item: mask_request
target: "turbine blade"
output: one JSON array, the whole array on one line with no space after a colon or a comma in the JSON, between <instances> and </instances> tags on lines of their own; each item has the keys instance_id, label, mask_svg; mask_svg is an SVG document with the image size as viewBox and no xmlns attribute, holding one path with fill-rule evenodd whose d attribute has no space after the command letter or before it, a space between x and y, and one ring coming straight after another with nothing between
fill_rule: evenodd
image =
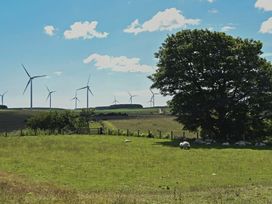
<instances>
[{"instance_id":1,"label":"turbine blade","mask_svg":"<svg viewBox=\"0 0 272 204\"><path fill-rule=\"evenodd\" d=\"M32 79L29 79L29 80L23 92L23 94L24 94Z\"/></svg>"},{"instance_id":2,"label":"turbine blade","mask_svg":"<svg viewBox=\"0 0 272 204\"><path fill-rule=\"evenodd\" d=\"M47 89L50 94L50 91L48 87L46 86Z\"/></svg>"},{"instance_id":3,"label":"turbine blade","mask_svg":"<svg viewBox=\"0 0 272 204\"><path fill-rule=\"evenodd\" d=\"M46 101L47 101L51 94L49 93L46 99Z\"/></svg>"},{"instance_id":4,"label":"turbine blade","mask_svg":"<svg viewBox=\"0 0 272 204\"><path fill-rule=\"evenodd\" d=\"M32 79L44 77L48 76L46 75L40 75L32 77Z\"/></svg>"},{"instance_id":5,"label":"turbine blade","mask_svg":"<svg viewBox=\"0 0 272 204\"><path fill-rule=\"evenodd\" d=\"M94 95L89 87L88 86L88 90L94 97Z\"/></svg>"},{"instance_id":6,"label":"turbine blade","mask_svg":"<svg viewBox=\"0 0 272 204\"><path fill-rule=\"evenodd\" d=\"M31 78L30 74L28 72L23 64L22 65L22 66L28 76Z\"/></svg>"},{"instance_id":7,"label":"turbine blade","mask_svg":"<svg viewBox=\"0 0 272 204\"><path fill-rule=\"evenodd\" d=\"M89 85L91 75L89 74L87 85Z\"/></svg>"},{"instance_id":8,"label":"turbine blade","mask_svg":"<svg viewBox=\"0 0 272 204\"><path fill-rule=\"evenodd\" d=\"M9 92L7 90L3 95L3 96Z\"/></svg>"},{"instance_id":9,"label":"turbine blade","mask_svg":"<svg viewBox=\"0 0 272 204\"><path fill-rule=\"evenodd\" d=\"M77 89L78 90L86 89L87 87L88 86Z\"/></svg>"}]
</instances>

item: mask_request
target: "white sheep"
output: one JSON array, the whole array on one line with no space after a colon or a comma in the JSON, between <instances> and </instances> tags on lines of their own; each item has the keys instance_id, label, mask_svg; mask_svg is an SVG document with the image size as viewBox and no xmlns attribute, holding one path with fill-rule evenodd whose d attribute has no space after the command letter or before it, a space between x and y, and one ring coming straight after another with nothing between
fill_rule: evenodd
<instances>
[{"instance_id":1,"label":"white sheep","mask_svg":"<svg viewBox=\"0 0 272 204\"><path fill-rule=\"evenodd\" d=\"M223 141L222 146L230 146L230 143L228 142L224 142Z\"/></svg>"},{"instance_id":2,"label":"white sheep","mask_svg":"<svg viewBox=\"0 0 272 204\"><path fill-rule=\"evenodd\" d=\"M190 149L190 143L186 141L184 141L179 144L180 148L186 149Z\"/></svg>"},{"instance_id":3,"label":"white sheep","mask_svg":"<svg viewBox=\"0 0 272 204\"><path fill-rule=\"evenodd\" d=\"M266 146L266 144L262 142L259 142L254 145L257 147L262 147Z\"/></svg>"},{"instance_id":4,"label":"white sheep","mask_svg":"<svg viewBox=\"0 0 272 204\"><path fill-rule=\"evenodd\" d=\"M124 140L125 143L132 142L131 140L127 139Z\"/></svg>"}]
</instances>

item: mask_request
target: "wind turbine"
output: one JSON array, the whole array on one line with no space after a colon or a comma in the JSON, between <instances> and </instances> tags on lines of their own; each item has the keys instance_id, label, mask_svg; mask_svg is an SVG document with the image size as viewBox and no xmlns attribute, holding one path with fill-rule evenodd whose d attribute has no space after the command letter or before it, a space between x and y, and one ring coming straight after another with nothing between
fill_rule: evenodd
<instances>
[{"instance_id":1,"label":"wind turbine","mask_svg":"<svg viewBox=\"0 0 272 204\"><path fill-rule=\"evenodd\" d=\"M118 100L117 101L115 96L114 95L114 99L113 104L115 105L120 102Z\"/></svg>"},{"instance_id":2,"label":"wind turbine","mask_svg":"<svg viewBox=\"0 0 272 204\"><path fill-rule=\"evenodd\" d=\"M46 87L48 91L48 95L46 99L47 101L49 98L49 106L51 110L51 105L52 93L55 93L57 91L49 91L51 90L47 87Z\"/></svg>"},{"instance_id":3,"label":"wind turbine","mask_svg":"<svg viewBox=\"0 0 272 204\"><path fill-rule=\"evenodd\" d=\"M32 87L33 83L32 84L33 80L34 79L39 78L47 76L48 75L40 75L34 76L32 77L28 72L23 64L22 65L22 66L29 78L29 80L24 90L23 94L24 94L26 90L30 83L30 107L32 110L33 104L33 85Z\"/></svg>"},{"instance_id":4,"label":"wind turbine","mask_svg":"<svg viewBox=\"0 0 272 204\"><path fill-rule=\"evenodd\" d=\"M150 103L150 107L152 107L153 100L152 99L152 98L147 102Z\"/></svg>"},{"instance_id":5,"label":"wind turbine","mask_svg":"<svg viewBox=\"0 0 272 204\"><path fill-rule=\"evenodd\" d=\"M137 96L138 95L133 95L129 92L128 91L130 103L132 104L133 102L133 98Z\"/></svg>"},{"instance_id":6,"label":"wind turbine","mask_svg":"<svg viewBox=\"0 0 272 204\"><path fill-rule=\"evenodd\" d=\"M77 96L77 92L75 93L75 97L71 99L75 101L75 109L77 109L77 102L79 102L80 101Z\"/></svg>"},{"instance_id":7,"label":"wind turbine","mask_svg":"<svg viewBox=\"0 0 272 204\"><path fill-rule=\"evenodd\" d=\"M159 93L155 93L151 90L153 89L150 89L151 94L152 94L151 98L149 102L151 103L152 101L153 107L155 107L155 95L159 95Z\"/></svg>"},{"instance_id":8,"label":"wind turbine","mask_svg":"<svg viewBox=\"0 0 272 204\"><path fill-rule=\"evenodd\" d=\"M87 81L87 86L77 89L77 91L80 90L86 89L87 95L87 111L89 108L89 93L90 93L94 96L91 90L89 84L90 80L90 76L89 74L88 83Z\"/></svg>"},{"instance_id":9,"label":"wind turbine","mask_svg":"<svg viewBox=\"0 0 272 204\"><path fill-rule=\"evenodd\" d=\"M4 97L8 91L7 91L2 94L0 94L1 98L2 105L4 105Z\"/></svg>"}]
</instances>

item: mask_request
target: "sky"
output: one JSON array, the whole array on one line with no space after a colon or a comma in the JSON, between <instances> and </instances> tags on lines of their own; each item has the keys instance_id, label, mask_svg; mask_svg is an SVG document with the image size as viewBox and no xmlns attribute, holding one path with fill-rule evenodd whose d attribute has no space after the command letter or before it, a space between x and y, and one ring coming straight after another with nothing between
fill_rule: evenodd
<instances>
[{"instance_id":1,"label":"sky","mask_svg":"<svg viewBox=\"0 0 272 204\"><path fill-rule=\"evenodd\" d=\"M272 0L119 0L48 0L44 1L38 0L2 0L0 4L0 94L8 90L3 102L10 107L29 107L30 99L29 89L23 94L28 78L21 65L24 64L31 76L44 74L48 77L33 80L33 98L34 107L48 107L49 103L46 99L48 92L46 87L57 92L52 95L52 106L62 108L73 108L75 103L71 100L74 96L76 89L86 86L90 74L90 86L95 96L90 96L90 106L101 106L113 104L114 96L121 103L129 103L128 92L136 96L133 102L148 106L151 95L149 89L152 83L147 77L155 72L157 59L154 58L154 54L169 34L173 34L184 29L206 29L225 32L230 35L259 40L263 42L263 57L272 60ZM86 107L86 91L78 91L79 107ZM156 95L156 105L165 105L170 98Z\"/></svg>"}]
</instances>

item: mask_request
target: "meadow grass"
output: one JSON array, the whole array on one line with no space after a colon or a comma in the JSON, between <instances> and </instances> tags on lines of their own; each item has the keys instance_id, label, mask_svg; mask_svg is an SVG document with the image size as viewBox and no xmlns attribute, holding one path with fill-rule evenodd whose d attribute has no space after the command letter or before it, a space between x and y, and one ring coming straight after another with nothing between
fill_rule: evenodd
<instances>
[{"instance_id":1,"label":"meadow grass","mask_svg":"<svg viewBox=\"0 0 272 204\"><path fill-rule=\"evenodd\" d=\"M151 108L129 109L124 109L126 108L120 109L111 109L99 110L95 110L95 113L126 113L130 116L147 115L158 115L159 113L159 108L153 107L155 108ZM165 108L160 108L163 110L164 114L170 114L170 110L171 109L163 107Z\"/></svg>"},{"instance_id":2,"label":"meadow grass","mask_svg":"<svg viewBox=\"0 0 272 204\"><path fill-rule=\"evenodd\" d=\"M137 132L139 129L142 133L147 134L149 130L153 134L157 136L159 135L159 131L161 131L162 137L169 136L171 135L171 131L173 131L173 134L177 136L183 136L185 133L185 137L194 138L195 138L197 133L184 130L183 129L183 125L182 125L175 120L175 117L171 116L156 116L152 117L144 117L130 118L128 121L127 119L111 120L103 121L103 123L107 128L114 129L119 129L126 130L128 129L133 132Z\"/></svg>"},{"instance_id":3,"label":"meadow grass","mask_svg":"<svg viewBox=\"0 0 272 204\"><path fill-rule=\"evenodd\" d=\"M272 152L270 148L255 149L217 148L195 147L188 151L182 150L172 145L170 141L165 139L129 138L133 142L125 143L125 137L111 136L42 136L30 137L0 137L0 202L5 203L142 203L240 203L267 203L272 202L272 176L271 172L272 166Z\"/></svg>"}]
</instances>

